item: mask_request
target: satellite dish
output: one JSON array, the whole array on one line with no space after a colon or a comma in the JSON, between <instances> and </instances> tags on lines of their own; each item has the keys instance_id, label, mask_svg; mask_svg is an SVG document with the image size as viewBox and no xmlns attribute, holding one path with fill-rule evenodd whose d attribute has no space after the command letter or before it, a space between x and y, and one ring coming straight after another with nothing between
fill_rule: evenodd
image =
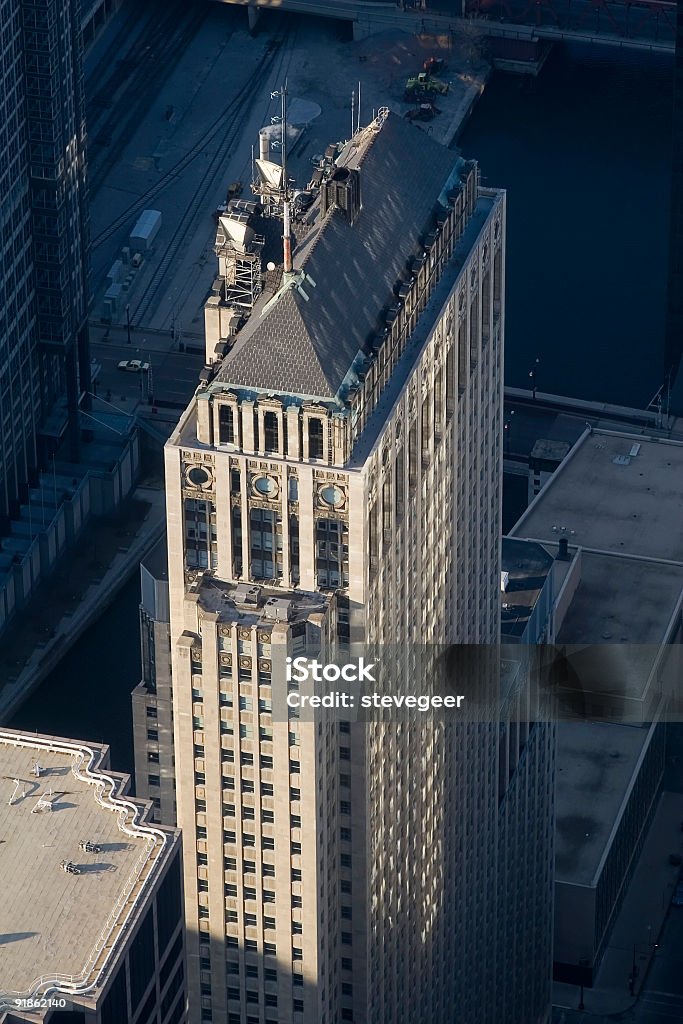
<instances>
[{"instance_id":1,"label":"satellite dish","mask_svg":"<svg viewBox=\"0 0 683 1024\"><path fill-rule=\"evenodd\" d=\"M275 270L276 266L274 262L271 261L267 263L267 271L271 271Z\"/></svg>"}]
</instances>

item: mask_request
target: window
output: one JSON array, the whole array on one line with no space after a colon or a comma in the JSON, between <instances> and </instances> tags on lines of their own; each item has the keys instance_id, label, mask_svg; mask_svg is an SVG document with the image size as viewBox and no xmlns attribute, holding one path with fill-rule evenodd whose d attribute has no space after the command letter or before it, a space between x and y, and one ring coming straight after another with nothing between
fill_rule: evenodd
<instances>
[{"instance_id":1,"label":"window","mask_svg":"<svg viewBox=\"0 0 683 1024\"><path fill-rule=\"evenodd\" d=\"M302 882L302 871L299 869L292 869L291 874L291 878L293 882Z\"/></svg>"},{"instance_id":2,"label":"window","mask_svg":"<svg viewBox=\"0 0 683 1024\"><path fill-rule=\"evenodd\" d=\"M311 417L308 421L309 458L316 459L323 459L323 420Z\"/></svg>"},{"instance_id":3,"label":"window","mask_svg":"<svg viewBox=\"0 0 683 1024\"><path fill-rule=\"evenodd\" d=\"M292 921L292 934L303 934L303 926L302 922Z\"/></svg>"},{"instance_id":4,"label":"window","mask_svg":"<svg viewBox=\"0 0 683 1024\"><path fill-rule=\"evenodd\" d=\"M271 411L267 411L264 416L264 421L265 443L264 448L266 452L278 453L279 447L279 426L277 413Z\"/></svg>"},{"instance_id":5,"label":"window","mask_svg":"<svg viewBox=\"0 0 683 1024\"><path fill-rule=\"evenodd\" d=\"M262 867L262 873L263 877L275 877L275 865L271 864L264 863Z\"/></svg>"},{"instance_id":6,"label":"window","mask_svg":"<svg viewBox=\"0 0 683 1024\"><path fill-rule=\"evenodd\" d=\"M261 813L262 823L274 823L274 812L271 810L262 810Z\"/></svg>"},{"instance_id":7,"label":"window","mask_svg":"<svg viewBox=\"0 0 683 1024\"><path fill-rule=\"evenodd\" d=\"M260 765L261 769L273 769L273 757L268 755L262 755L260 759Z\"/></svg>"},{"instance_id":8,"label":"window","mask_svg":"<svg viewBox=\"0 0 683 1024\"><path fill-rule=\"evenodd\" d=\"M341 966L343 970L347 970L351 971L353 966L351 958L342 957L341 960Z\"/></svg>"},{"instance_id":9,"label":"window","mask_svg":"<svg viewBox=\"0 0 683 1024\"><path fill-rule=\"evenodd\" d=\"M147 761L150 763L159 764L159 753L157 752L149 751L147 755Z\"/></svg>"},{"instance_id":10,"label":"window","mask_svg":"<svg viewBox=\"0 0 683 1024\"><path fill-rule=\"evenodd\" d=\"M303 961L303 949L296 947L292 947L292 961Z\"/></svg>"},{"instance_id":11,"label":"window","mask_svg":"<svg viewBox=\"0 0 683 1024\"><path fill-rule=\"evenodd\" d=\"M351 815L351 803L347 801L340 801L340 814Z\"/></svg>"},{"instance_id":12,"label":"window","mask_svg":"<svg viewBox=\"0 0 683 1024\"><path fill-rule=\"evenodd\" d=\"M148 785L151 787L160 787L160 776L151 774L148 774Z\"/></svg>"},{"instance_id":13,"label":"window","mask_svg":"<svg viewBox=\"0 0 683 1024\"><path fill-rule=\"evenodd\" d=\"M263 922L264 928L269 929L275 929L276 925L276 921L274 917L270 916L264 916Z\"/></svg>"},{"instance_id":14,"label":"window","mask_svg":"<svg viewBox=\"0 0 683 1024\"><path fill-rule=\"evenodd\" d=\"M293 1012L302 1012L303 1014L304 1008L304 1001L300 999L293 999Z\"/></svg>"},{"instance_id":15,"label":"window","mask_svg":"<svg viewBox=\"0 0 683 1024\"><path fill-rule=\"evenodd\" d=\"M351 868L352 866L352 859L351 855L347 854L340 854L340 863L342 867Z\"/></svg>"},{"instance_id":16,"label":"window","mask_svg":"<svg viewBox=\"0 0 683 1024\"><path fill-rule=\"evenodd\" d=\"M293 909L301 909L303 904L302 903L302 897L295 895L291 897L291 905Z\"/></svg>"},{"instance_id":17,"label":"window","mask_svg":"<svg viewBox=\"0 0 683 1024\"><path fill-rule=\"evenodd\" d=\"M345 760L350 760L350 748L342 746L339 747L339 753L340 759Z\"/></svg>"},{"instance_id":18,"label":"window","mask_svg":"<svg viewBox=\"0 0 683 1024\"><path fill-rule=\"evenodd\" d=\"M236 858L232 857L226 857L224 860L224 864L225 870L233 870L233 871L237 869L237 865Z\"/></svg>"},{"instance_id":19,"label":"window","mask_svg":"<svg viewBox=\"0 0 683 1024\"><path fill-rule=\"evenodd\" d=\"M264 969L264 977L265 981L270 982L277 982L277 971L273 969Z\"/></svg>"},{"instance_id":20,"label":"window","mask_svg":"<svg viewBox=\"0 0 683 1024\"><path fill-rule=\"evenodd\" d=\"M352 920L352 908L349 906L341 906L341 918L345 920Z\"/></svg>"},{"instance_id":21,"label":"window","mask_svg":"<svg viewBox=\"0 0 683 1024\"><path fill-rule=\"evenodd\" d=\"M146 706L146 715L148 718L157 719L157 708L152 706Z\"/></svg>"},{"instance_id":22,"label":"window","mask_svg":"<svg viewBox=\"0 0 683 1024\"><path fill-rule=\"evenodd\" d=\"M271 955L275 956L277 952L275 943L271 943L265 942L263 948L264 955Z\"/></svg>"},{"instance_id":23,"label":"window","mask_svg":"<svg viewBox=\"0 0 683 1024\"><path fill-rule=\"evenodd\" d=\"M275 891L265 890L263 892L263 899L264 903L274 903L276 898Z\"/></svg>"},{"instance_id":24,"label":"window","mask_svg":"<svg viewBox=\"0 0 683 1024\"><path fill-rule=\"evenodd\" d=\"M301 817L298 815L293 815L293 813L290 817L290 828L301 828ZM270 813L264 811L263 814Z\"/></svg>"},{"instance_id":25,"label":"window","mask_svg":"<svg viewBox=\"0 0 683 1024\"><path fill-rule=\"evenodd\" d=\"M246 978L258 978L258 967L255 965L246 965Z\"/></svg>"},{"instance_id":26,"label":"window","mask_svg":"<svg viewBox=\"0 0 683 1024\"><path fill-rule=\"evenodd\" d=\"M229 923L238 923L238 914L236 910L226 910L226 921Z\"/></svg>"},{"instance_id":27,"label":"window","mask_svg":"<svg viewBox=\"0 0 683 1024\"><path fill-rule=\"evenodd\" d=\"M352 834L350 828L346 827L340 827L340 840L350 842Z\"/></svg>"},{"instance_id":28,"label":"window","mask_svg":"<svg viewBox=\"0 0 683 1024\"><path fill-rule=\"evenodd\" d=\"M290 801L300 801L300 788L290 788Z\"/></svg>"},{"instance_id":29,"label":"window","mask_svg":"<svg viewBox=\"0 0 683 1024\"><path fill-rule=\"evenodd\" d=\"M225 896L236 897L238 893L236 884L226 883L224 887Z\"/></svg>"},{"instance_id":30,"label":"window","mask_svg":"<svg viewBox=\"0 0 683 1024\"><path fill-rule=\"evenodd\" d=\"M290 760L289 769L291 774L296 774L300 773L300 762L296 761Z\"/></svg>"},{"instance_id":31,"label":"window","mask_svg":"<svg viewBox=\"0 0 683 1024\"><path fill-rule=\"evenodd\" d=\"M226 404L219 405L219 443L223 444L228 443L234 443L235 438L234 431L234 421L233 408Z\"/></svg>"},{"instance_id":32,"label":"window","mask_svg":"<svg viewBox=\"0 0 683 1024\"><path fill-rule=\"evenodd\" d=\"M245 913L244 918L245 926L251 926L255 927L257 924L257 915L253 913Z\"/></svg>"},{"instance_id":33,"label":"window","mask_svg":"<svg viewBox=\"0 0 683 1024\"><path fill-rule=\"evenodd\" d=\"M261 783L261 796L273 796L274 794L273 784L267 783Z\"/></svg>"},{"instance_id":34,"label":"window","mask_svg":"<svg viewBox=\"0 0 683 1024\"><path fill-rule=\"evenodd\" d=\"M341 934L341 941L343 945L352 945L352 937L351 933L342 931Z\"/></svg>"},{"instance_id":35,"label":"window","mask_svg":"<svg viewBox=\"0 0 683 1024\"><path fill-rule=\"evenodd\" d=\"M301 855L302 849L301 843L297 842L292 842L290 845L291 855Z\"/></svg>"},{"instance_id":36,"label":"window","mask_svg":"<svg viewBox=\"0 0 683 1024\"><path fill-rule=\"evenodd\" d=\"M154 729L147 729L147 737L148 741L154 741L152 742L158 741L158 730Z\"/></svg>"},{"instance_id":37,"label":"window","mask_svg":"<svg viewBox=\"0 0 683 1024\"><path fill-rule=\"evenodd\" d=\"M256 888L249 886L245 886L244 891L244 898L250 900L256 900Z\"/></svg>"}]
</instances>

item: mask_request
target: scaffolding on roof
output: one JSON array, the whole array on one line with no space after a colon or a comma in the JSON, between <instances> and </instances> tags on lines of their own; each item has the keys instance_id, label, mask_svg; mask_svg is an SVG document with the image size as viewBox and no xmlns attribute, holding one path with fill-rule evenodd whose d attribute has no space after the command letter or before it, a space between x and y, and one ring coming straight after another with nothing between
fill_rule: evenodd
<instances>
[{"instance_id":1,"label":"scaffolding on roof","mask_svg":"<svg viewBox=\"0 0 683 1024\"><path fill-rule=\"evenodd\" d=\"M219 217L215 246L215 250L219 263L219 273L224 282L224 290L223 299L227 304L246 311L251 311L262 290L262 253L265 242L264 236L256 233L251 226L252 212L230 204L225 215Z\"/></svg>"}]
</instances>

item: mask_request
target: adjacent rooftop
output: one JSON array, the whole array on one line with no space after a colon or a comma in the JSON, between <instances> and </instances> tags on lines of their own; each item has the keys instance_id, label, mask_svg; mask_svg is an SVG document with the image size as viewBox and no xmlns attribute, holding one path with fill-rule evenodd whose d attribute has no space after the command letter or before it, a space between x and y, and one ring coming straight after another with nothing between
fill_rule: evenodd
<instances>
[{"instance_id":1,"label":"adjacent rooftop","mask_svg":"<svg viewBox=\"0 0 683 1024\"><path fill-rule=\"evenodd\" d=\"M502 609L501 620L503 637L521 637L553 567L554 558L541 544L505 537L502 544Z\"/></svg>"},{"instance_id":2,"label":"adjacent rooftop","mask_svg":"<svg viewBox=\"0 0 683 1024\"><path fill-rule=\"evenodd\" d=\"M592 885L628 792L629 785L647 741L650 730L644 727L585 722L577 723L562 722L557 725L556 820L556 880L582 885Z\"/></svg>"},{"instance_id":3,"label":"adjacent rooftop","mask_svg":"<svg viewBox=\"0 0 683 1024\"><path fill-rule=\"evenodd\" d=\"M100 771L107 750L55 738L33 736L5 730L0 733L0 874L2 878L2 899L0 903L0 1011L4 1000L19 995L29 997L68 983L96 984L107 963L104 941L110 950L136 908L138 900L171 836L144 823L145 807L119 795L123 779ZM78 846L85 841L99 848L89 853ZM64 871L63 862L74 865L78 873Z\"/></svg>"},{"instance_id":4,"label":"adjacent rooftop","mask_svg":"<svg viewBox=\"0 0 683 1024\"><path fill-rule=\"evenodd\" d=\"M585 435L558 469L552 479L511 532L516 536L551 540L566 535L570 544L614 553L669 560L683 564L683 443L594 430Z\"/></svg>"}]
</instances>

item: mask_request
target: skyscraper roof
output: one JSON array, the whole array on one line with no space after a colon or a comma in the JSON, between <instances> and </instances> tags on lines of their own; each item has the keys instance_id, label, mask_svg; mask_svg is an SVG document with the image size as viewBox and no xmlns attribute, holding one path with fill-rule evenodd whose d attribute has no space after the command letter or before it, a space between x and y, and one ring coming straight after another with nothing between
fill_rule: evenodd
<instances>
[{"instance_id":1,"label":"skyscraper roof","mask_svg":"<svg viewBox=\"0 0 683 1024\"><path fill-rule=\"evenodd\" d=\"M396 298L392 288L407 275L408 260L419 251L419 239L435 225L432 214L443 191L457 181L461 158L434 141L420 129L390 112L379 128L371 126L348 142L337 161L337 167L359 171L361 206L353 222L338 204L320 213L294 253L294 270L303 272L299 284L285 288L274 302L263 296L226 358L216 379L224 384L328 399L334 397L359 351L367 348L369 339L384 326L383 315Z\"/></svg>"}]
</instances>

